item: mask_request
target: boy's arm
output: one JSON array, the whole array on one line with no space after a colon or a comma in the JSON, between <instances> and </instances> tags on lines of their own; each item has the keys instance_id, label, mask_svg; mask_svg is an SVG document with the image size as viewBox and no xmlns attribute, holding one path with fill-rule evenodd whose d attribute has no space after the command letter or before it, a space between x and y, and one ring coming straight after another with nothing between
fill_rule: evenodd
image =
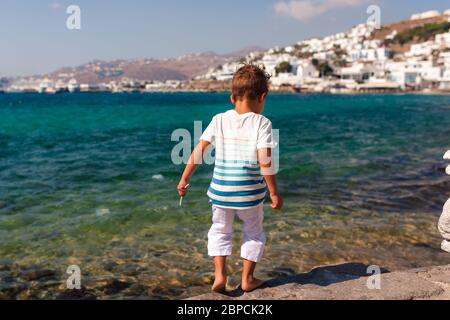
<instances>
[{"instance_id":1,"label":"boy's arm","mask_svg":"<svg viewBox=\"0 0 450 320\"><path fill-rule=\"evenodd\" d=\"M190 182L190 179L198 167L202 162L204 153L211 144L211 143L207 141L201 140L194 149L193 153L191 155L186 166L181 179L178 185L178 192L180 196L185 197L188 192L188 186Z\"/></svg>"},{"instance_id":2,"label":"boy's arm","mask_svg":"<svg viewBox=\"0 0 450 320\"><path fill-rule=\"evenodd\" d=\"M271 159L272 151L270 148L258 149L258 161L260 165L262 173L264 177L270 193L270 197L272 202L271 207L274 209L281 209L283 205L283 200L279 193L278 188L276 174L273 173L272 163Z\"/></svg>"}]
</instances>

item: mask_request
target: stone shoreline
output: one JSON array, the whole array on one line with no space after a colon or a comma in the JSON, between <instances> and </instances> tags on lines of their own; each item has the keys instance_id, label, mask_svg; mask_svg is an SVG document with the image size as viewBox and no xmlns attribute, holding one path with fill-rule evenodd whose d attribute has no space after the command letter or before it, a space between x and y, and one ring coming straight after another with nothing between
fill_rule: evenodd
<instances>
[{"instance_id":1,"label":"stone shoreline","mask_svg":"<svg viewBox=\"0 0 450 320\"><path fill-rule=\"evenodd\" d=\"M243 293L239 288L225 295L210 293L191 298L188 300L450 300L450 265L421 268L405 271L390 272L385 269L381 269L380 282L380 289L369 289L367 285L370 276L367 272L368 266L356 263L350 263L341 265L318 267L307 273L281 278L270 279L264 287L251 293Z\"/></svg>"}]
</instances>

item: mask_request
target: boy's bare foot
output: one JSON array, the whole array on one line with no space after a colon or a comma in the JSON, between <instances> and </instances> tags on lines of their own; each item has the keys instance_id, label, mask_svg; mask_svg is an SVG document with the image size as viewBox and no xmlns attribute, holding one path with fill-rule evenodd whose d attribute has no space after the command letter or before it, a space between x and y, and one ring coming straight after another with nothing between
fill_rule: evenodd
<instances>
[{"instance_id":1,"label":"boy's bare foot","mask_svg":"<svg viewBox=\"0 0 450 320\"><path fill-rule=\"evenodd\" d=\"M216 278L211 290L214 292L218 293L222 293L221 294L226 292L227 278L225 277L221 278Z\"/></svg>"},{"instance_id":2,"label":"boy's bare foot","mask_svg":"<svg viewBox=\"0 0 450 320\"><path fill-rule=\"evenodd\" d=\"M215 258L214 256L215 270L215 280L211 290L214 292L221 293L225 293L226 291L227 280L226 263L226 256L216 256Z\"/></svg>"},{"instance_id":3,"label":"boy's bare foot","mask_svg":"<svg viewBox=\"0 0 450 320\"><path fill-rule=\"evenodd\" d=\"M265 282L265 281L255 278L251 278L244 282L243 280L241 287L244 292L250 292L255 290L259 288L266 283Z\"/></svg>"}]
</instances>

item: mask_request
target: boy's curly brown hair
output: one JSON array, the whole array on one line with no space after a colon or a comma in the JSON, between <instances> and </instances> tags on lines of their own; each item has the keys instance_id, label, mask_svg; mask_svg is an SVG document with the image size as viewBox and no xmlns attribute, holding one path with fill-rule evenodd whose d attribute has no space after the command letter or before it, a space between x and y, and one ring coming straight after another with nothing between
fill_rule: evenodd
<instances>
[{"instance_id":1,"label":"boy's curly brown hair","mask_svg":"<svg viewBox=\"0 0 450 320\"><path fill-rule=\"evenodd\" d=\"M263 94L267 94L269 91L269 85L270 75L265 71L263 67L259 67L255 65L251 64L244 64L244 66L240 67L234 75L232 82L232 95L235 100L240 100L244 99L255 100L259 99Z\"/></svg>"}]
</instances>

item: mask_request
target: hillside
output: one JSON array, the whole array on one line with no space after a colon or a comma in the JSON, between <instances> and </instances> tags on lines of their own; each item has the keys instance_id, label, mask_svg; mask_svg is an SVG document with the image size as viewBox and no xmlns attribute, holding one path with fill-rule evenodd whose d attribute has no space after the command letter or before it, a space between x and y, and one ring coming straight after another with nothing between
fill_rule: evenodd
<instances>
[{"instance_id":1,"label":"hillside","mask_svg":"<svg viewBox=\"0 0 450 320\"><path fill-rule=\"evenodd\" d=\"M409 38L408 35L410 35L412 30L416 30L424 28L424 26L436 25L443 25L448 23L448 16L442 16L425 19L415 20L407 20L396 23L391 24L384 26L379 30L375 30L371 38L371 39L384 41L386 37L396 31L398 34L392 42L387 43L392 50L396 53L400 53L402 54L410 50L411 45L428 40L429 39L423 39L416 37ZM403 36L404 41L400 41L400 38ZM431 36L434 33L430 33Z\"/></svg>"},{"instance_id":2,"label":"hillside","mask_svg":"<svg viewBox=\"0 0 450 320\"><path fill-rule=\"evenodd\" d=\"M155 81L178 80L189 80L208 71L211 68L216 67L225 63L238 60L246 56L250 52L265 50L258 47L250 47L228 54L217 54L213 52L209 52L198 54L193 54L171 59L157 59L147 58L131 60L124 60L106 61L96 60L74 68L61 68L49 74L48 77L54 80L68 78L75 78L80 83L97 84L102 82L106 83L119 80L125 77L135 80L150 80Z\"/></svg>"},{"instance_id":3,"label":"hillside","mask_svg":"<svg viewBox=\"0 0 450 320\"><path fill-rule=\"evenodd\" d=\"M410 19L376 28L373 23L361 23L349 30L333 34L320 38L311 38L283 47L274 47L263 53L247 55L245 61L259 65L264 65L265 69L271 76L271 83L274 88L291 87L294 91L313 92L346 92L373 91L418 90L429 89L450 90L450 18L450 9L442 13L434 10L413 15ZM224 64L204 75L202 79L213 81L228 81L239 66L237 62Z\"/></svg>"}]
</instances>

